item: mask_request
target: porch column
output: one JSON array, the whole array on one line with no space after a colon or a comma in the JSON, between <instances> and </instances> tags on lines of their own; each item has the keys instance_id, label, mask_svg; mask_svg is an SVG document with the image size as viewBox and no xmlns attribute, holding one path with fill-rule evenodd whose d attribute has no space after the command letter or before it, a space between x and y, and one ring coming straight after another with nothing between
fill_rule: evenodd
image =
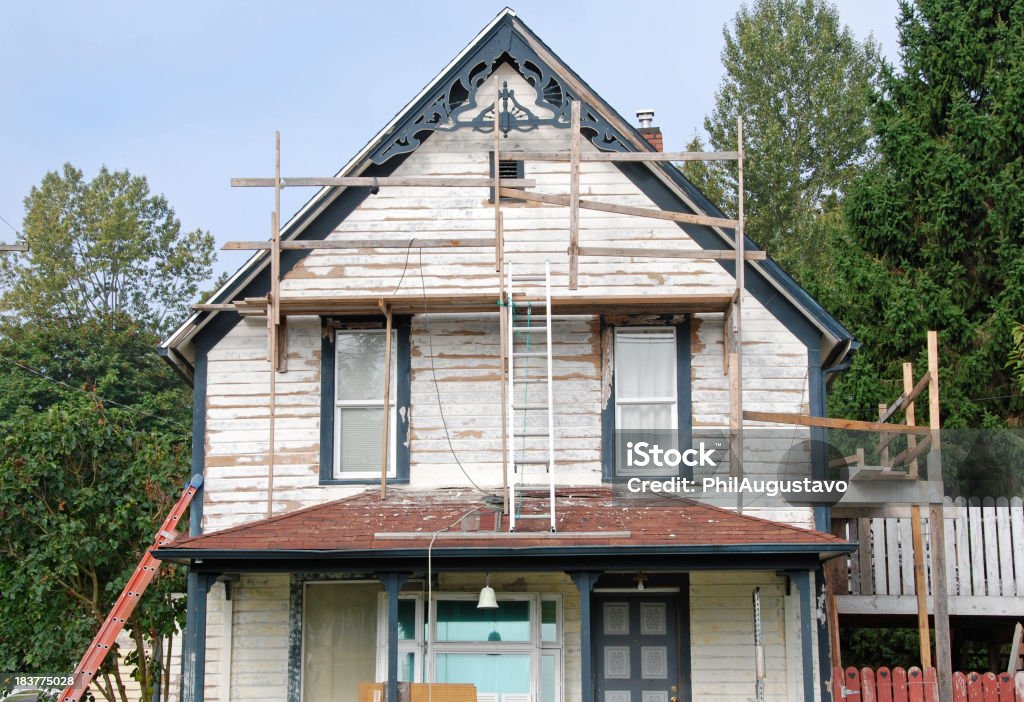
<instances>
[{"instance_id":1,"label":"porch column","mask_svg":"<svg viewBox=\"0 0 1024 702\"><path fill-rule=\"evenodd\" d=\"M593 702L594 698L592 663L591 636L591 592L600 574L595 572L574 572L569 574L579 591L580 595L581 639L581 696L582 702Z\"/></svg>"},{"instance_id":2,"label":"porch column","mask_svg":"<svg viewBox=\"0 0 1024 702\"><path fill-rule=\"evenodd\" d=\"M409 573L380 573L379 577L385 589L387 596L387 630L388 634L387 649L387 702L398 702L398 629L397 625L398 613L398 596L402 585L408 577Z\"/></svg>"},{"instance_id":3,"label":"porch column","mask_svg":"<svg viewBox=\"0 0 1024 702\"><path fill-rule=\"evenodd\" d=\"M207 596L218 574L197 572L190 569L187 575L187 600L186 623L183 638L182 661L182 671L180 691L180 702L204 702L207 601Z\"/></svg>"},{"instance_id":4,"label":"porch column","mask_svg":"<svg viewBox=\"0 0 1024 702\"><path fill-rule=\"evenodd\" d=\"M812 641L812 599L813 595L811 571L797 571L790 574L791 579L798 589L800 605L801 646L801 655L803 678L803 702L814 702L815 698L814 674L815 664Z\"/></svg>"}]
</instances>

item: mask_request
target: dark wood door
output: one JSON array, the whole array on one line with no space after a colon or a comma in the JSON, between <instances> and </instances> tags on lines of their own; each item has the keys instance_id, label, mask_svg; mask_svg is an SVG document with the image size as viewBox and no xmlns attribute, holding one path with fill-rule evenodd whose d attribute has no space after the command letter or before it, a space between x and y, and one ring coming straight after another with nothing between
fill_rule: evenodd
<instances>
[{"instance_id":1,"label":"dark wood door","mask_svg":"<svg viewBox=\"0 0 1024 702\"><path fill-rule=\"evenodd\" d=\"M592 628L594 635L594 666L596 682L596 702L677 702L680 698L678 654L677 600L673 597L631 594L598 596L594 600Z\"/></svg>"}]
</instances>

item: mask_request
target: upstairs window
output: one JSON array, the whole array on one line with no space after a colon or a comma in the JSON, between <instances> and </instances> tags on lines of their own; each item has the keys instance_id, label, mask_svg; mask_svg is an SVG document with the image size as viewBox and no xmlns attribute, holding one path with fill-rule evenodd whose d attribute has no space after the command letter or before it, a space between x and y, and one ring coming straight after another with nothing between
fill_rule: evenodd
<instances>
[{"instance_id":1,"label":"upstairs window","mask_svg":"<svg viewBox=\"0 0 1024 702\"><path fill-rule=\"evenodd\" d=\"M384 407L384 381L386 340L384 330L336 330L335 335L335 442L337 458L334 468L335 478L380 476L382 451L382 423L386 412L389 419L389 477L395 476L395 443L396 407L395 396L397 361L397 335L392 331L391 382L389 388L389 407Z\"/></svg>"},{"instance_id":2,"label":"upstairs window","mask_svg":"<svg viewBox=\"0 0 1024 702\"><path fill-rule=\"evenodd\" d=\"M401 420L397 408L409 405L409 370L408 320L396 320L391 347L391 373L388 407L384 407L384 380L386 339L384 329L328 328L322 342L323 404L321 414L321 483L344 482L365 482L379 479L381 474L383 421L388 420L388 478L408 480L408 449L404 446L407 423Z\"/></svg>"},{"instance_id":3,"label":"upstairs window","mask_svg":"<svg viewBox=\"0 0 1024 702\"><path fill-rule=\"evenodd\" d=\"M605 477L628 476L665 476L681 474L677 467L630 464L628 459L629 445L641 442L656 445L663 450L688 448L690 441L690 417L689 376L690 371L688 323L676 326L641 327L621 326L614 330L612 394L613 400L605 411Z\"/></svg>"}]
</instances>

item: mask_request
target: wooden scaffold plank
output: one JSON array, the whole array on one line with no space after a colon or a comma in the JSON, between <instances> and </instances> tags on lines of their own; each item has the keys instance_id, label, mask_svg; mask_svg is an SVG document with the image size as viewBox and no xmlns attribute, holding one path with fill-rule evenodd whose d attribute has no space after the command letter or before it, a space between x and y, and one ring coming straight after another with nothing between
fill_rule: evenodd
<instances>
[{"instance_id":1,"label":"wooden scaffold plank","mask_svg":"<svg viewBox=\"0 0 1024 702\"><path fill-rule=\"evenodd\" d=\"M595 152L581 153L578 159L582 162L665 162L716 161L739 160L739 151L697 152L641 152ZM527 161L566 162L571 160L571 155L565 152L557 151L552 152L534 151L518 151L514 153L515 158Z\"/></svg>"},{"instance_id":2,"label":"wooden scaffold plank","mask_svg":"<svg viewBox=\"0 0 1024 702\"><path fill-rule=\"evenodd\" d=\"M496 246L496 240L492 238L421 238L414 238L403 240L383 240L369 239L347 240L287 240L279 242L281 251L298 250L344 250L348 249L383 248L407 249L414 248L488 248ZM222 250L268 250L272 248L271 241L230 241L221 246Z\"/></svg>"},{"instance_id":3,"label":"wooden scaffold plank","mask_svg":"<svg viewBox=\"0 0 1024 702\"><path fill-rule=\"evenodd\" d=\"M745 420L847 430L877 432L885 431L922 436L927 436L930 432L929 427L910 426L906 425L822 417L815 417L793 413L766 412L754 411L744 411L743 415Z\"/></svg>"},{"instance_id":4,"label":"wooden scaffold plank","mask_svg":"<svg viewBox=\"0 0 1024 702\"><path fill-rule=\"evenodd\" d=\"M734 229L739 224L737 219L723 218L622 205L580 199L578 204L579 208L604 212L708 226ZM503 186L501 190L501 196L510 198L561 206L570 206L571 199L569 195L544 194L525 191Z\"/></svg>"},{"instance_id":5,"label":"wooden scaffold plank","mask_svg":"<svg viewBox=\"0 0 1024 702\"><path fill-rule=\"evenodd\" d=\"M421 177L409 176L405 177L395 176L374 177L364 176L338 176L334 177L301 177L281 178L280 188L299 187L476 187L490 188L495 185L491 177ZM231 187L275 187L275 178L231 178ZM534 187L537 181L530 179L500 179L500 186L505 187Z\"/></svg>"},{"instance_id":6,"label":"wooden scaffold plank","mask_svg":"<svg viewBox=\"0 0 1024 702\"><path fill-rule=\"evenodd\" d=\"M650 258L673 258L703 260L735 260L737 255L735 250L676 250L660 248L616 247L585 247L578 248L578 256L600 256ZM767 260L767 253L763 251L744 251L744 259L748 261L755 260Z\"/></svg>"}]
</instances>

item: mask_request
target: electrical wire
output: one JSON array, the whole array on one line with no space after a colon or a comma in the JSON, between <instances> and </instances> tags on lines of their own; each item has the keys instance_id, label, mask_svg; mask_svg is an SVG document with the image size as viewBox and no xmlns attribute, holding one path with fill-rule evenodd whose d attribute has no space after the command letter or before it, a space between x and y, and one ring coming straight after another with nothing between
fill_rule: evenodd
<instances>
[{"instance_id":1,"label":"electrical wire","mask_svg":"<svg viewBox=\"0 0 1024 702\"><path fill-rule=\"evenodd\" d=\"M393 296L397 294L403 282L407 272L410 259L411 249L415 242L415 238L411 238L407 246L405 261L400 279L394 290L391 294Z\"/></svg>"},{"instance_id":2,"label":"electrical wire","mask_svg":"<svg viewBox=\"0 0 1024 702\"><path fill-rule=\"evenodd\" d=\"M428 597L427 602L427 616L432 624L434 619L430 617L430 609L432 605L432 549L437 538L441 533L446 532L470 515L484 508L485 505L478 505L460 516L453 522L447 526L434 532L428 545L427 554L428 565L427 582ZM434 675L434 670L431 659L433 638L430 627L428 625L427 634L425 667L429 666L428 697L428 702L432 702L432 687Z\"/></svg>"},{"instance_id":3,"label":"electrical wire","mask_svg":"<svg viewBox=\"0 0 1024 702\"><path fill-rule=\"evenodd\" d=\"M105 404L114 405L137 414L169 423L190 430L188 426L178 421L142 410L136 407L117 402L104 397L93 391L85 390L54 378L10 358L0 354L0 360L5 361L25 371L70 390L84 394L101 401Z\"/></svg>"},{"instance_id":4,"label":"electrical wire","mask_svg":"<svg viewBox=\"0 0 1024 702\"><path fill-rule=\"evenodd\" d=\"M452 456L465 477L475 489L484 494L493 497L498 497L495 493L486 491L477 484L472 478L461 462L453 446L442 405L439 386L436 376L436 370L432 342L425 284L424 271L422 257L422 247L418 247L418 252L421 288L423 303L424 324L428 340L428 350L431 372L439 414L447 442Z\"/></svg>"},{"instance_id":5,"label":"electrical wire","mask_svg":"<svg viewBox=\"0 0 1024 702\"><path fill-rule=\"evenodd\" d=\"M5 219L4 217L0 216L0 221L1 221L8 226L11 230L15 232L15 234L19 234L18 230Z\"/></svg>"}]
</instances>

